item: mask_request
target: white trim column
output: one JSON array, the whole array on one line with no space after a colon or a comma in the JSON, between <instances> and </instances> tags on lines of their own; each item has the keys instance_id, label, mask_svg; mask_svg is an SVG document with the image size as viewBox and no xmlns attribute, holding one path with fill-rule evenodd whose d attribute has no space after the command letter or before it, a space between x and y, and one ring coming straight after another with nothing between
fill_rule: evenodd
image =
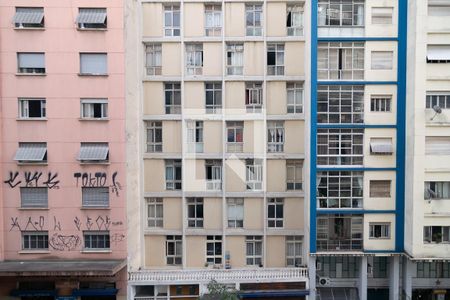
<instances>
[{"instance_id":1,"label":"white trim column","mask_svg":"<svg viewBox=\"0 0 450 300\"><path fill-rule=\"evenodd\" d=\"M390 258L389 277L389 300L398 300L399 298L399 261L400 257L398 256L393 256Z\"/></svg>"},{"instance_id":2,"label":"white trim column","mask_svg":"<svg viewBox=\"0 0 450 300\"><path fill-rule=\"evenodd\" d=\"M367 264L368 266L367 256L362 256L360 259L360 263L359 282L358 292L359 296L359 300L367 300Z\"/></svg>"},{"instance_id":3,"label":"white trim column","mask_svg":"<svg viewBox=\"0 0 450 300\"><path fill-rule=\"evenodd\" d=\"M308 299L313 300L317 299L316 298L316 257L314 256L309 256L309 260L308 264L309 268L309 294Z\"/></svg>"},{"instance_id":4,"label":"white trim column","mask_svg":"<svg viewBox=\"0 0 450 300\"><path fill-rule=\"evenodd\" d=\"M403 282L402 287L405 297L406 300L411 300L412 298L412 282L413 272L415 264L407 257L403 258L403 267L402 265L403 279L402 277Z\"/></svg>"}]
</instances>

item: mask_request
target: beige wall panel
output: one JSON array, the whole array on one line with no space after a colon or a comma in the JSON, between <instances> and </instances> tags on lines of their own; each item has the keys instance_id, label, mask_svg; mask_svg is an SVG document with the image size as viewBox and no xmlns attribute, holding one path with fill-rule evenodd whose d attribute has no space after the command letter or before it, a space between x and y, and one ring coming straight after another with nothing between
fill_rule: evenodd
<instances>
[{"instance_id":1,"label":"beige wall panel","mask_svg":"<svg viewBox=\"0 0 450 300\"><path fill-rule=\"evenodd\" d=\"M225 34L228 37L241 37L245 36L245 3L225 3Z\"/></svg>"},{"instance_id":2,"label":"beige wall panel","mask_svg":"<svg viewBox=\"0 0 450 300\"><path fill-rule=\"evenodd\" d=\"M244 75L249 76L264 76L264 46L263 42L244 42Z\"/></svg>"},{"instance_id":3,"label":"beige wall panel","mask_svg":"<svg viewBox=\"0 0 450 300\"><path fill-rule=\"evenodd\" d=\"M204 3L184 3L184 33L186 37L204 37Z\"/></svg>"},{"instance_id":4,"label":"beige wall panel","mask_svg":"<svg viewBox=\"0 0 450 300\"><path fill-rule=\"evenodd\" d=\"M272 192L281 192L286 191L286 164L285 160L271 159L267 159L267 191Z\"/></svg>"},{"instance_id":5,"label":"beige wall panel","mask_svg":"<svg viewBox=\"0 0 450 300\"><path fill-rule=\"evenodd\" d=\"M304 64L304 49L305 45L304 42L286 42L285 45L285 75L292 76L298 76L305 75Z\"/></svg>"},{"instance_id":6,"label":"beige wall panel","mask_svg":"<svg viewBox=\"0 0 450 300\"><path fill-rule=\"evenodd\" d=\"M226 109L225 114L241 114L245 113L245 82L226 82L225 87L226 91L225 106Z\"/></svg>"},{"instance_id":7,"label":"beige wall panel","mask_svg":"<svg viewBox=\"0 0 450 300\"><path fill-rule=\"evenodd\" d=\"M203 43L203 53L204 57L203 66L203 75L208 76L222 76L222 45L219 41L214 43Z\"/></svg>"},{"instance_id":8,"label":"beige wall panel","mask_svg":"<svg viewBox=\"0 0 450 300\"><path fill-rule=\"evenodd\" d=\"M220 121L205 121L204 124L204 152L207 153L221 153L222 151L222 140L223 142L222 133L222 122Z\"/></svg>"},{"instance_id":9,"label":"beige wall panel","mask_svg":"<svg viewBox=\"0 0 450 300\"><path fill-rule=\"evenodd\" d=\"M159 192L165 190L165 163L163 159L144 159L144 192Z\"/></svg>"},{"instance_id":10,"label":"beige wall panel","mask_svg":"<svg viewBox=\"0 0 450 300\"><path fill-rule=\"evenodd\" d=\"M286 36L287 32L286 25L286 3L275 3L271 2L267 4L267 17L270 22L266 22L267 24L267 35L274 37Z\"/></svg>"},{"instance_id":11,"label":"beige wall panel","mask_svg":"<svg viewBox=\"0 0 450 300\"><path fill-rule=\"evenodd\" d=\"M181 44L177 43L163 43L162 46L162 75L167 76L181 76Z\"/></svg>"},{"instance_id":12,"label":"beige wall panel","mask_svg":"<svg viewBox=\"0 0 450 300\"><path fill-rule=\"evenodd\" d=\"M143 99L144 105L144 114L153 115L160 115L165 113L164 100L164 88L162 82L144 82L143 85L144 101Z\"/></svg>"},{"instance_id":13,"label":"beige wall panel","mask_svg":"<svg viewBox=\"0 0 450 300\"><path fill-rule=\"evenodd\" d=\"M285 217L285 221L284 228L287 229L304 229L304 198L284 198L285 203L284 208Z\"/></svg>"},{"instance_id":14,"label":"beige wall panel","mask_svg":"<svg viewBox=\"0 0 450 300\"><path fill-rule=\"evenodd\" d=\"M163 198L163 223L164 229L175 230L182 230L182 198Z\"/></svg>"},{"instance_id":15,"label":"beige wall panel","mask_svg":"<svg viewBox=\"0 0 450 300\"><path fill-rule=\"evenodd\" d=\"M206 184L205 181L205 161L198 159L199 160L191 159L185 159L185 173L186 177L184 186L186 191L205 191Z\"/></svg>"},{"instance_id":16,"label":"beige wall panel","mask_svg":"<svg viewBox=\"0 0 450 300\"><path fill-rule=\"evenodd\" d=\"M233 269L243 267L246 265L245 248L246 250L245 240L245 236L229 236L228 238L227 236L226 247L226 251L228 251L230 255L230 260L231 268Z\"/></svg>"},{"instance_id":17,"label":"beige wall panel","mask_svg":"<svg viewBox=\"0 0 450 300\"><path fill-rule=\"evenodd\" d=\"M289 153L302 154L304 153L304 141L303 137L304 133L304 121L285 121L285 132L286 136L285 143L285 153Z\"/></svg>"},{"instance_id":18,"label":"beige wall panel","mask_svg":"<svg viewBox=\"0 0 450 300\"><path fill-rule=\"evenodd\" d=\"M244 229L251 230L263 230L264 208L264 203L263 199L259 198L244 198Z\"/></svg>"},{"instance_id":19,"label":"beige wall panel","mask_svg":"<svg viewBox=\"0 0 450 300\"><path fill-rule=\"evenodd\" d=\"M165 250L166 236L145 236L145 267L162 267L166 266L165 254Z\"/></svg>"},{"instance_id":20,"label":"beige wall panel","mask_svg":"<svg viewBox=\"0 0 450 300\"><path fill-rule=\"evenodd\" d=\"M150 37L159 37L163 36L163 16L164 16L162 3L142 3L142 9L143 17L142 15L143 23L143 36Z\"/></svg>"},{"instance_id":21,"label":"beige wall panel","mask_svg":"<svg viewBox=\"0 0 450 300\"><path fill-rule=\"evenodd\" d=\"M285 255L286 251L285 246L286 245L284 236L267 236L266 241L266 267L270 268L285 267L286 265L285 259Z\"/></svg>"},{"instance_id":22,"label":"beige wall panel","mask_svg":"<svg viewBox=\"0 0 450 300\"><path fill-rule=\"evenodd\" d=\"M204 219L204 228L207 229L215 229L217 230L222 228L222 222L223 218L222 213L222 199L220 198L205 198L204 201L204 212L205 210Z\"/></svg>"},{"instance_id":23,"label":"beige wall panel","mask_svg":"<svg viewBox=\"0 0 450 300\"><path fill-rule=\"evenodd\" d=\"M186 266L189 268L200 268L204 267L206 260L206 240L205 236L186 236Z\"/></svg>"},{"instance_id":24,"label":"beige wall panel","mask_svg":"<svg viewBox=\"0 0 450 300\"><path fill-rule=\"evenodd\" d=\"M168 153L181 153L181 140L182 142L181 135L181 121L163 121L163 152Z\"/></svg>"},{"instance_id":25,"label":"beige wall panel","mask_svg":"<svg viewBox=\"0 0 450 300\"><path fill-rule=\"evenodd\" d=\"M287 99L286 86L286 82L281 82L275 81L277 82L267 82L266 86L267 90L267 96L266 105L268 115L286 114L287 110Z\"/></svg>"},{"instance_id":26,"label":"beige wall panel","mask_svg":"<svg viewBox=\"0 0 450 300\"><path fill-rule=\"evenodd\" d=\"M264 129L264 125L263 121L244 121L244 131L243 135L244 141L244 146L243 153L264 153L264 143L266 142Z\"/></svg>"},{"instance_id":27,"label":"beige wall panel","mask_svg":"<svg viewBox=\"0 0 450 300\"><path fill-rule=\"evenodd\" d=\"M246 190L245 181L245 161L237 159L229 159L225 161L226 171L226 187L227 191L234 192L240 192Z\"/></svg>"},{"instance_id":28,"label":"beige wall panel","mask_svg":"<svg viewBox=\"0 0 450 300\"><path fill-rule=\"evenodd\" d=\"M185 111L184 109L185 114L190 115L196 115L205 113L205 86L203 82L185 82L184 87L184 105Z\"/></svg>"}]
</instances>

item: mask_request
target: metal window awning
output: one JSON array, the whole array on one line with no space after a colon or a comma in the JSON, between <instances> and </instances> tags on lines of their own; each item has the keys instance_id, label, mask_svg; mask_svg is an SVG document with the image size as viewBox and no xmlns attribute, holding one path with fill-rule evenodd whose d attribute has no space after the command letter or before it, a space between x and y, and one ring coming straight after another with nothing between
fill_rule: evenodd
<instances>
[{"instance_id":1,"label":"metal window awning","mask_svg":"<svg viewBox=\"0 0 450 300\"><path fill-rule=\"evenodd\" d=\"M430 60L450 60L450 45L429 45L427 48L427 59Z\"/></svg>"},{"instance_id":2,"label":"metal window awning","mask_svg":"<svg viewBox=\"0 0 450 300\"><path fill-rule=\"evenodd\" d=\"M72 296L78 296L76 297L87 296L114 296L117 294L118 290L119 289L113 288L106 288L102 289L74 289L72 293Z\"/></svg>"},{"instance_id":3,"label":"metal window awning","mask_svg":"<svg viewBox=\"0 0 450 300\"><path fill-rule=\"evenodd\" d=\"M103 161L107 160L109 152L109 148L107 143L87 143L85 144L81 144L80 152L78 158L78 160L83 161Z\"/></svg>"},{"instance_id":4,"label":"metal window awning","mask_svg":"<svg viewBox=\"0 0 450 300\"><path fill-rule=\"evenodd\" d=\"M375 142L371 141L370 144L370 149L371 153L380 154L392 154L393 152L393 146L391 141L377 141Z\"/></svg>"},{"instance_id":5,"label":"metal window awning","mask_svg":"<svg viewBox=\"0 0 450 300\"><path fill-rule=\"evenodd\" d=\"M45 156L47 152L47 147L45 143L19 143L19 147L16 153L14 160L19 161L43 161Z\"/></svg>"},{"instance_id":6,"label":"metal window awning","mask_svg":"<svg viewBox=\"0 0 450 300\"><path fill-rule=\"evenodd\" d=\"M84 9L80 9L76 22L80 24L80 23L95 24L104 24L106 20L107 15L105 9L97 8L86 8Z\"/></svg>"},{"instance_id":7,"label":"metal window awning","mask_svg":"<svg viewBox=\"0 0 450 300\"><path fill-rule=\"evenodd\" d=\"M43 8L17 8L13 19L13 23L20 24L41 24L43 20L44 16L44 12Z\"/></svg>"}]
</instances>

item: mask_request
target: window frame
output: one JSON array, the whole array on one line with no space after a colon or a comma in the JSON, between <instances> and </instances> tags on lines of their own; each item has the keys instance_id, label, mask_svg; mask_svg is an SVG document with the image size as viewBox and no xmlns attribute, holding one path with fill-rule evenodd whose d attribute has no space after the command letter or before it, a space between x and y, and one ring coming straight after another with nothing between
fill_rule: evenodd
<instances>
[{"instance_id":1,"label":"window frame","mask_svg":"<svg viewBox=\"0 0 450 300\"><path fill-rule=\"evenodd\" d=\"M285 74L285 44L283 43L268 43L267 46L267 51L266 55L267 63L267 75L270 76L281 76ZM273 63L271 63L272 59L271 60L271 56L273 56Z\"/></svg>"},{"instance_id":2,"label":"window frame","mask_svg":"<svg viewBox=\"0 0 450 300\"><path fill-rule=\"evenodd\" d=\"M226 123L227 139L227 145L226 149L228 153L241 153L243 150L243 146L244 142L243 140L244 126L244 122L242 121L227 121Z\"/></svg>"},{"instance_id":3,"label":"window frame","mask_svg":"<svg viewBox=\"0 0 450 300\"><path fill-rule=\"evenodd\" d=\"M435 225L431 225L429 226L424 226L423 229L423 243L426 244L446 244L450 243L450 226ZM439 231L433 233L434 230Z\"/></svg>"},{"instance_id":4,"label":"window frame","mask_svg":"<svg viewBox=\"0 0 450 300\"><path fill-rule=\"evenodd\" d=\"M245 85L245 100L246 112L249 113L260 113L262 112L263 104L263 83L261 82L246 82Z\"/></svg>"},{"instance_id":5,"label":"window frame","mask_svg":"<svg viewBox=\"0 0 450 300\"><path fill-rule=\"evenodd\" d=\"M21 231L21 243L22 247L21 247L23 251L48 251L49 249L49 238L48 231L28 231L24 230L26 231ZM40 242L42 245L42 247L39 247ZM35 244L34 246L31 244Z\"/></svg>"},{"instance_id":6,"label":"window frame","mask_svg":"<svg viewBox=\"0 0 450 300\"><path fill-rule=\"evenodd\" d=\"M82 187L82 202L82 207L85 208L109 208L110 206L110 196L109 187ZM106 198L105 199L107 200L102 199L102 204L98 203L99 204L89 204L85 203L85 197L87 197L88 196L84 194L86 193L87 195L87 191L92 191L96 192L96 197L99 198L98 194L107 194ZM100 200L97 199L97 201L101 201Z\"/></svg>"},{"instance_id":7,"label":"window frame","mask_svg":"<svg viewBox=\"0 0 450 300\"><path fill-rule=\"evenodd\" d=\"M244 57L244 44L242 43L227 43L226 46L226 65L227 75L243 75Z\"/></svg>"},{"instance_id":8,"label":"window frame","mask_svg":"<svg viewBox=\"0 0 450 300\"><path fill-rule=\"evenodd\" d=\"M317 173L317 192L316 196L317 202L317 208L322 209L363 209L364 193L364 173L356 171L325 171Z\"/></svg>"},{"instance_id":9,"label":"window frame","mask_svg":"<svg viewBox=\"0 0 450 300\"><path fill-rule=\"evenodd\" d=\"M186 72L186 76L189 76L202 75L203 65L203 44L199 43L186 43L185 46L185 58Z\"/></svg>"},{"instance_id":10,"label":"window frame","mask_svg":"<svg viewBox=\"0 0 450 300\"><path fill-rule=\"evenodd\" d=\"M82 23L78 22L78 16L76 21L78 30L103 30L107 29L107 8L95 7L80 7L78 10L78 15L80 15L81 14L83 10L98 10L99 13L101 9L105 14L105 19L103 23ZM88 24L87 28L86 24Z\"/></svg>"},{"instance_id":11,"label":"window frame","mask_svg":"<svg viewBox=\"0 0 450 300\"><path fill-rule=\"evenodd\" d=\"M370 111L373 112L392 112L392 95L371 95L370 100Z\"/></svg>"},{"instance_id":12,"label":"window frame","mask_svg":"<svg viewBox=\"0 0 450 300\"><path fill-rule=\"evenodd\" d=\"M358 165L362 166L364 162L364 129L317 129L317 164L325 166L353 166Z\"/></svg>"},{"instance_id":13,"label":"window frame","mask_svg":"<svg viewBox=\"0 0 450 300\"><path fill-rule=\"evenodd\" d=\"M299 267L303 265L303 236L295 235L293 236L285 236L286 250L286 267ZM293 255L290 255L289 248L290 246L293 247Z\"/></svg>"},{"instance_id":14,"label":"window frame","mask_svg":"<svg viewBox=\"0 0 450 300\"><path fill-rule=\"evenodd\" d=\"M222 32L222 6L219 4L213 4L205 3L204 6L205 23L204 29L205 27L205 36L221 36ZM212 16L213 23L215 23L210 26L208 20L209 20L209 16Z\"/></svg>"},{"instance_id":15,"label":"window frame","mask_svg":"<svg viewBox=\"0 0 450 300\"><path fill-rule=\"evenodd\" d=\"M365 42L319 42L318 45L317 63L318 79L321 80L364 80L365 66Z\"/></svg>"},{"instance_id":16,"label":"window frame","mask_svg":"<svg viewBox=\"0 0 450 300\"><path fill-rule=\"evenodd\" d=\"M318 27L365 27L365 14L364 16L365 8L364 1L360 0L343 0L339 1L325 0L319 0L318 5ZM351 18L344 18L345 13L349 13L349 10L345 11L343 10L344 6L351 6ZM325 12L325 23L321 23L322 18L320 13L323 9ZM338 17L332 17L329 12L337 10ZM362 14L362 18L358 19L359 14L358 9L361 6ZM351 24L344 24L344 20L351 20ZM332 20L337 20L339 24L332 24ZM333 9L329 7L334 6Z\"/></svg>"},{"instance_id":17,"label":"window frame","mask_svg":"<svg viewBox=\"0 0 450 300\"><path fill-rule=\"evenodd\" d=\"M183 239L181 235L170 235L166 236L166 252L165 250L166 258L166 265L182 265L183 257ZM172 245L174 251L170 251L170 245Z\"/></svg>"},{"instance_id":18,"label":"window frame","mask_svg":"<svg viewBox=\"0 0 450 300\"><path fill-rule=\"evenodd\" d=\"M46 73L45 52L17 52L17 73L20 74L41 75L47 74ZM23 66L23 60L21 63L21 57L25 58L28 55L39 55L39 61L43 60L43 65L39 64L39 66L29 67L31 66Z\"/></svg>"},{"instance_id":19,"label":"window frame","mask_svg":"<svg viewBox=\"0 0 450 300\"><path fill-rule=\"evenodd\" d=\"M147 212L147 227L150 228L163 228L164 226L164 209L163 198L157 197L146 197L145 200L146 200Z\"/></svg>"},{"instance_id":20,"label":"window frame","mask_svg":"<svg viewBox=\"0 0 450 300\"><path fill-rule=\"evenodd\" d=\"M389 222L370 222L369 225L369 239L390 239L391 235L391 223Z\"/></svg>"},{"instance_id":21,"label":"window frame","mask_svg":"<svg viewBox=\"0 0 450 300\"><path fill-rule=\"evenodd\" d=\"M48 208L48 188L46 187L20 187L20 190L21 208ZM45 194L45 200L43 199L44 200L39 199L39 201L43 201L38 203L36 201L36 194L34 194L34 192L39 192L38 194L40 193ZM23 199L27 197L25 196L34 197L34 201L33 199ZM24 191L29 191L29 192L33 191L33 194L31 193L27 193ZM43 195L38 195L38 198L42 196Z\"/></svg>"},{"instance_id":22,"label":"window frame","mask_svg":"<svg viewBox=\"0 0 450 300\"><path fill-rule=\"evenodd\" d=\"M246 36L262 36L263 34L263 5L260 3L246 3L245 6L245 16L246 32ZM257 20L259 17L259 26Z\"/></svg>"},{"instance_id":23,"label":"window frame","mask_svg":"<svg viewBox=\"0 0 450 300\"><path fill-rule=\"evenodd\" d=\"M189 197L186 199L187 211L187 227L190 228L203 228L204 226L204 199L200 197Z\"/></svg>"},{"instance_id":24,"label":"window frame","mask_svg":"<svg viewBox=\"0 0 450 300\"><path fill-rule=\"evenodd\" d=\"M391 198L392 196L392 180L370 180L369 183L369 197L374 198ZM376 191L376 189L380 189L380 191ZM386 189L389 188L389 190Z\"/></svg>"},{"instance_id":25,"label":"window frame","mask_svg":"<svg viewBox=\"0 0 450 300\"><path fill-rule=\"evenodd\" d=\"M163 151L163 122L161 121L146 121L146 152L149 153L159 153Z\"/></svg>"},{"instance_id":26,"label":"window frame","mask_svg":"<svg viewBox=\"0 0 450 300\"><path fill-rule=\"evenodd\" d=\"M41 29L45 28L45 21L44 8L42 7L27 7L17 6L19 7L15 7L15 15L13 19L14 27L16 29L26 30L27 29ZM27 9L29 14L33 14L40 13L42 14L40 23L32 22L26 22L28 23L20 22L15 22L17 21L16 17L21 13L26 13Z\"/></svg>"},{"instance_id":27,"label":"window frame","mask_svg":"<svg viewBox=\"0 0 450 300\"><path fill-rule=\"evenodd\" d=\"M425 181L424 184L424 199L427 200L449 200L450 198L450 181Z\"/></svg>"},{"instance_id":28,"label":"window frame","mask_svg":"<svg viewBox=\"0 0 450 300\"><path fill-rule=\"evenodd\" d=\"M246 265L249 266L258 266L262 267L263 265L263 237L261 236L246 236L245 242L246 244L246 251L245 249L246 257Z\"/></svg>"},{"instance_id":29,"label":"window frame","mask_svg":"<svg viewBox=\"0 0 450 300\"><path fill-rule=\"evenodd\" d=\"M303 190L303 160L290 159L286 159L286 190L289 191ZM297 178L298 171L300 171L300 178ZM291 178L290 174L293 174L293 178ZM294 169L291 172L290 169Z\"/></svg>"},{"instance_id":30,"label":"window frame","mask_svg":"<svg viewBox=\"0 0 450 300\"><path fill-rule=\"evenodd\" d=\"M227 198L227 228L243 228L244 226L244 198ZM229 213L233 210L235 211L234 216L230 216L231 214ZM239 218L239 216L240 215L243 217ZM230 217L234 217L232 218L230 220Z\"/></svg>"},{"instance_id":31,"label":"window frame","mask_svg":"<svg viewBox=\"0 0 450 300\"><path fill-rule=\"evenodd\" d=\"M149 76L155 76L162 75L162 44L160 43L151 43L145 45L146 63L146 75Z\"/></svg>"},{"instance_id":32,"label":"window frame","mask_svg":"<svg viewBox=\"0 0 450 300\"><path fill-rule=\"evenodd\" d=\"M284 198L268 198L267 201L267 228L284 228Z\"/></svg>"},{"instance_id":33,"label":"window frame","mask_svg":"<svg viewBox=\"0 0 450 300\"><path fill-rule=\"evenodd\" d=\"M110 231L108 230L99 230L95 231L87 230L83 232L83 238L84 242L83 246L83 250L86 251L110 250L111 248L111 240ZM103 237L103 241L98 239L100 238L98 237ZM96 241L93 240L93 237L97 237ZM97 247L92 247L95 246Z\"/></svg>"},{"instance_id":34,"label":"window frame","mask_svg":"<svg viewBox=\"0 0 450 300\"><path fill-rule=\"evenodd\" d=\"M18 103L19 119L30 119L35 120L46 119L46 99L44 98L18 98ZM39 111L40 109L40 116L38 117L30 117L30 102L39 102L40 106Z\"/></svg>"},{"instance_id":35,"label":"window frame","mask_svg":"<svg viewBox=\"0 0 450 300\"><path fill-rule=\"evenodd\" d=\"M222 105L222 82L205 82L205 109L207 114L217 114L221 113ZM209 93L211 96L212 104L208 104L208 98Z\"/></svg>"},{"instance_id":36,"label":"window frame","mask_svg":"<svg viewBox=\"0 0 450 300\"><path fill-rule=\"evenodd\" d=\"M166 159L165 162L165 189L168 190L181 190L182 188L182 163L180 159ZM173 174L172 178L168 178L168 169L172 169L172 174ZM179 172L180 179L176 179L177 177L177 173Z\"/></svg>"},{"instance_id":37,"label":"window frame","mask_svg":"<svg viewBox=\"0 0 450 300\"><path fill-rule=\"evenodd\" d=\"M186 138L187 144L187 152L190 153L203 153L204 147L204 122L200 120L187 120L186 123L186 128L187 134Z\"/></svg>"},{"instance_id":38,"label":"window frame","mask_svg":"<svg viewBox=\"0 0 450 300\"><path fill-rule=\"evenodd\" d=\"M223 245L222 240L222 236L220 235L209 235L207 236L206 237L206 247L205 251L206 255L206 264L215 266L223 264L222 263ZM212 246L212 249L208 248Z\"/></svg>"},{"instance_id":39,"label":"window frame","mask_svg":"<svg viewBox=\"0 0 450 300\"><path fill-rule=\"evenodd\" d=\"M384 51L373 50L375 51L371 51L371 70L393 70L394 62L394 51L388 51L382 50ZM387 55L384 58L383 55Z\"/></svg>"},{"instance_id":40,"label":"window frame","mask_svg":"<svg viewBox=\"0 0 450 300\"><path fill-rule=\"evenodd\" d=\"M258 191L262 190L263 186L263 178L264 174L263 169L263 163L261 159L246 159L245 161L246 177L246 183L245 181L247 191Z\"/></svg>"},{"instance_id":41,"label":"window frame","mask_svg":"<svg viewBox=\"0 0 450 300\"><path fill-rule=\"evenodd\" d=\"M108 119L108 99L106 98L81 98L80 103L80 118L84 120L104 120ZM95 109L96 111L95 105L100 105L100 112L101 116L99 117L95 117ZM90 114L94 116L89 116Z\"/></svg>"},{"instance_id":42,"label":"window frame","mask_svg":"<svg viewBox=\"0 0 450 300\"><path fill-rule=\"evenodd\" d=\"M285 127L284 121L267 121L267 152L270 153L280 153L284 152L285 136L286 136Z\"/></svg>"},{"instance_id":43,"label":"window frame","mask_svg":"<svg viewBox=\"0 0 450 300\"><path fill-rule=\"evenodd\" d=\"M303 114L303 104L304 88L304 84L300 82L286 82L286 113L289 114ZM294 99L294 102L290 101L290 99ZM288 95L292 94L293 96L291 97Z\"/></svg>"},{"instance_id":44,"label":"window frame","mask_svg":"<svg viewBox=\"0 0 450 300\"><path fill-rule=\"evenodd\" d=\"M348 85L319 85L317 92L317 122L324 124L359 124L364 122L364 86Z\"/></svg>"},{"instance_id":45,"label":"window frame","mask_svg":"<svg viewBox=\"0 0 450 300\"><path fill-rule=\"evenodd\" d=\"M178 4L165 4L163 7L163 24L164 36L169 37L178 37L180 36L181 28L181 14L180 5ZM178 25L174 20L177 15L178 17ZM170 20L167 19L168 15L170 15Z\"/></svg>"},{"instance_id":46,"label":"window frame","mask_svg":"<svg viewBox=\"0 0 450 300\"><path fill-rule=\"evenodd\" d=\"M287 4L286 7L286 22L287 36L303 36L304 24L304 7L297 3L293 3L295 4ZM293 15L295 14L299 14L298 19L300 19L300 24L293 24L295 23Z\"/></svg>"},{"instance_id":47,"label":"window frame","mask_svg":"<svg viewBox=\"0 0 450 300\"><path fill-rule=\"evenodd\" d=\"M179 82L164 82L164 96L165 110L165 114L181 114L181 83Z\"/></svg>"},{"instance_id":48,"label":"window frame","mask_svg":"<svg viewBox=\"0 0 450 300\"><path fill-rule=\"evenodd\" d=\"M433 107L437 105L438 106L442 109L450 109L450 91L448 92L433 92L431 91L426 93L426 97L425 106L426 109L433 109Z\"/></svg>"},{"instance_id":49,"label":"window frame","mask_svg":"<svg viewBox=\"0 0 450 300\"><path fill-rule=\"evenodd\" d=\"M79 55L79 63L80 67L79 71L79 75L84 76L107 76L108 74L108 54L105 52L80 52ZM101 72L85 72L87 71L82 69L86 69L86 65L83 64L83 57L89 57L87 56L93 57L95 56L102 57L102 63L104 59L104 68L106 69L99 71ZM95 62L98 63L98 61Z\"/></svg>"},{"instance_id":50,"label":"window frame","mask_svg":"<svg viewBox=\"0 0 450 300\"><path fill-rule=\"evenodd\" d=\"M211 191L218 191L222 190L222 176L223 178L222 169L222 161L220 160L205 160L205 172L206 190Z\"/></svg>"}]
</instances>

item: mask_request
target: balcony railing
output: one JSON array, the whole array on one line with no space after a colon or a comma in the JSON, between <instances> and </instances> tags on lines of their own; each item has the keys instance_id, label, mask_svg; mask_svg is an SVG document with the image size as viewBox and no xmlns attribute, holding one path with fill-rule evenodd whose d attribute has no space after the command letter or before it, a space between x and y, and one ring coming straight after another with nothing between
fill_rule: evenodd
<instances>
[{"instance_id":1,"label":"balcony railing","mask_svg":"<svg viewBox=\"0 0 450 300\"><path fill-rule=\"evenodd\" d=\"M305 266L304 268L280 268L246 269L223 269L201 270L143 270L129 273L129 281L134 282L145 282L149 284L169 284L174 282L187 284L200 283L208 283L213 279L219 282L225 283L246 282L273 282L304 281L308 279L308 270Z\"/></svg>"},{"instance_id":2,"label":"balcony railing","mask_svg":"<svg viewBox=\"0 0 450 300\"><path fill-rule=\"evenodd\" d=\"M357 251L362 250L363 246L363 241L361 240L318 240L317 243L317 250L320 251Z\"/></svg>"}]
</instances>

